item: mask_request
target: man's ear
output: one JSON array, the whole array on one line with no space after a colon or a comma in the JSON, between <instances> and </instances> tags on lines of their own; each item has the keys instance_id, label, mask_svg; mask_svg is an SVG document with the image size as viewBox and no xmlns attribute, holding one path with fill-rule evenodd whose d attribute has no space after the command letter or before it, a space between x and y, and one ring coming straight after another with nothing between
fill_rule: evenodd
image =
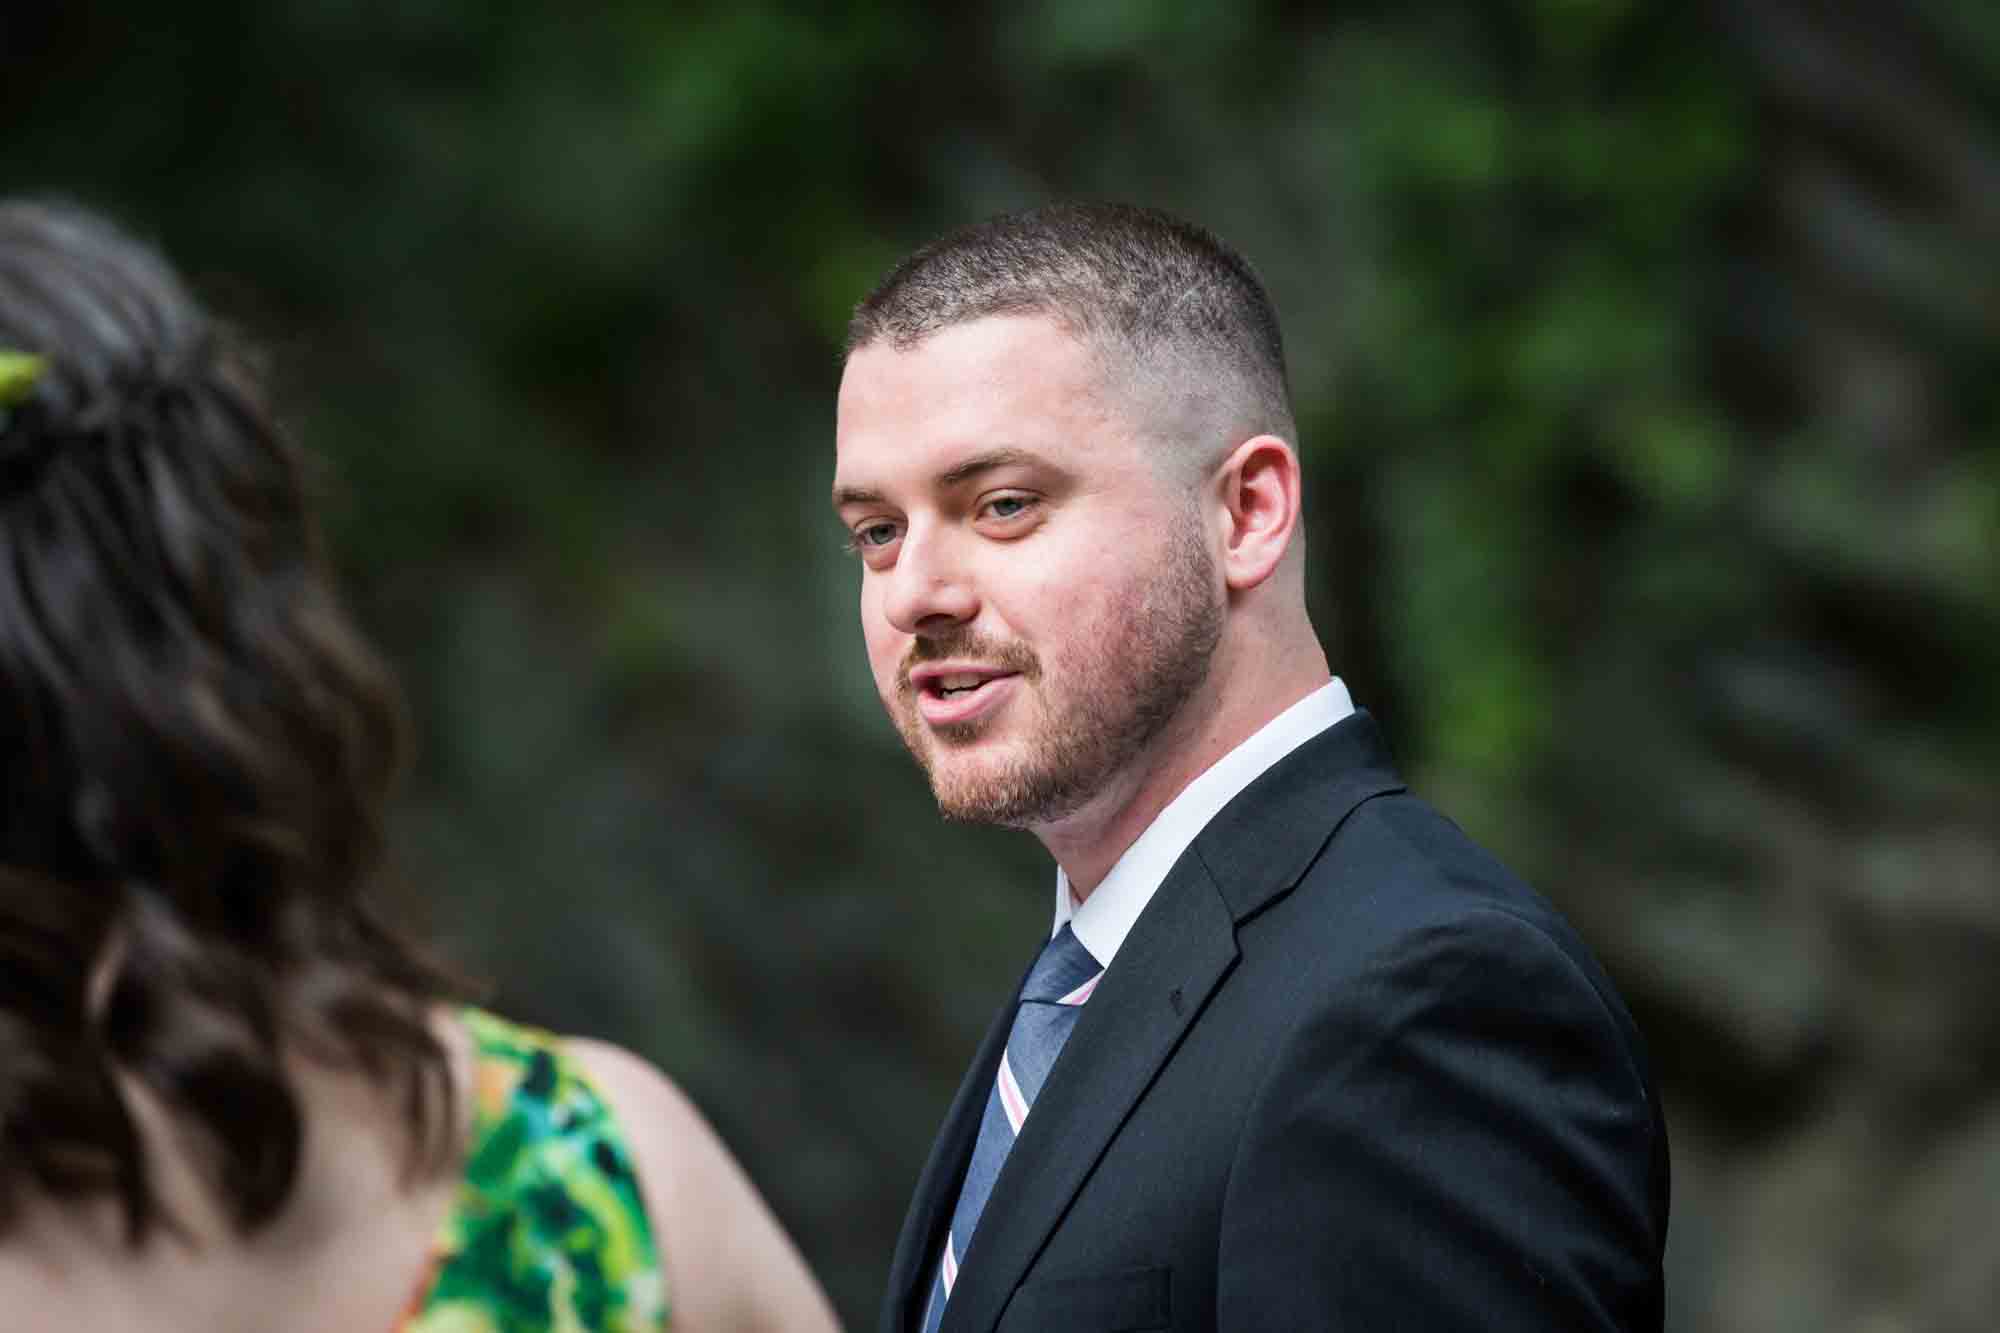
<instances>
[{"instance_id":1,"label":"man's ear","mask_svg":"<svg viewBox=\"0 0 2000 1333\"><path fill-rule=\"evenodd\" d=\"M1295 536L1301 516L1301 473L1296 453L1286 441L1269 434L1249 438L1234 449L1217 472L1224 542L1221 566L1226 586L1233 592L1246 591L1264 582L1278 567Z\"/></svg>"}]
</instances>

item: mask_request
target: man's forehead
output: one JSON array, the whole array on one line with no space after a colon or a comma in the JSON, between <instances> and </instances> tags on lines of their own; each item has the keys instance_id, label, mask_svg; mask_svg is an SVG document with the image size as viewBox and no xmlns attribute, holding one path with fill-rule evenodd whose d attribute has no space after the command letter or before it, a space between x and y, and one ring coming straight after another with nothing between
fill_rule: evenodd
<instances>
[{"instance_id":1,"label":"man's forehead","mask_svg":"<svg viewBox=\"0 0 2000 1333\"><path fill-rule=\"evenodd\" d=\"M878 435L890 435L906 446L914 434L934 439L960 433L988 436L995 422L1078 412L1099 381L1082 347L1044 319L1012 316L988 318L943 330L905 350L883 341L866 345L849 355L838 397L836 446L844 455L850 446L872 447Z\"/></svg>"}]
</instances>

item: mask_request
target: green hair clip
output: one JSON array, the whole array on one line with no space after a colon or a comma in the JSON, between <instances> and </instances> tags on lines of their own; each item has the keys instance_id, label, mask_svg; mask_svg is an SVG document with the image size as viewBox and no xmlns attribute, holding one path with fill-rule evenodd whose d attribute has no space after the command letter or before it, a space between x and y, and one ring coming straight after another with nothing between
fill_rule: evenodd
<instances>
[{"instance_id":1,"label":"green hair clip","mask_svg":"<svg viewBox=\"0 0 2000 1333\"><path fill-rule=\"evenodd\" d=\"M47 367L46 359L36 355L0 350L0 411L14 407L28 399Z\"/></svg>"},{"instance_id":2,"label":"green hair clip","mask_svg":"<svg viewBox=\"0 0 2000 1333\"><path fill-rule=\"evenodd\" d=\"M40 356L0 349L0 432L4 432L11 426L15 408L28 400L47 367L47 360Z\"/></svg>"}]
</instances>

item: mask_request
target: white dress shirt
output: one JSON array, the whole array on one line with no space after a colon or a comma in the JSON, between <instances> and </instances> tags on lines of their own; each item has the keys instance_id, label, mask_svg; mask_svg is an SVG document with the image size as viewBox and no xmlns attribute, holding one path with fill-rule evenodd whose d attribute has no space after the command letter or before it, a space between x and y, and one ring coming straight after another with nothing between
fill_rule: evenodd
<instances>
[{"instance_id":1,"label":"white dress shirt","mask_svg":"<svg viewBox=\"0 0 2000 1333\"><path fill-rule=\"evenodd\" d=\"M1127 849L1081 906L1074 902L1066 872L1058 867L1053 935L1068 921L1077 938L1102 965L1107 968L1133 925L1176 861L1203 829L1237 794L1296 748L1353 713L1353 703L1343 682L1337 677L1288 708L1190 782Z\"/></svg>"}]
</instances>

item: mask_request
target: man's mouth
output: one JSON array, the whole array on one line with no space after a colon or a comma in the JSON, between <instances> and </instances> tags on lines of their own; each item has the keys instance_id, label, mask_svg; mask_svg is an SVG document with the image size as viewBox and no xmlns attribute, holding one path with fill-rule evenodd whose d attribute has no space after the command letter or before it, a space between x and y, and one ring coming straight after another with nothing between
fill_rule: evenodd
<instances>
[{"instance_id":1,"label":"man's mouth","mask_svg":"<svg viewBox=\"0 0 2000 1333\"><path fill-rule=\"evenodd\" d=\"M983 720L1004 704L1019 679L1018 673L995 668L921 667L911 673L910 682L916 696L917 712L931 725L960 725Z\"/></svg>"}]
</instances>

